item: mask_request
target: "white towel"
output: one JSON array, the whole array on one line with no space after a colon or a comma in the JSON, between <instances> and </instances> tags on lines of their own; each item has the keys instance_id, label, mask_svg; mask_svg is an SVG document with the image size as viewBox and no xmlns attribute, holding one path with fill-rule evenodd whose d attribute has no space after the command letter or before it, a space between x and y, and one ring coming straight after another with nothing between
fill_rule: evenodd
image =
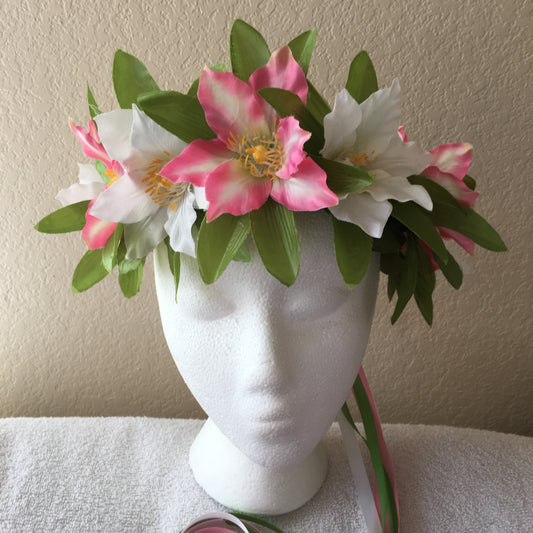
<instances>
[{"instance_id":1,"label":"white towel","mask_svg":"<svg viewBox=\"0 0 533 533\"><path fill-rule=\"evenodd\" d=\"M199 514L224 509L207 496L194 480L188 466L188 450L203 421L191 420L139 418L21 418L0 420L0 532L34 532L106 532L177 532ZM475 430L434 426L385 425L384 432L395 465L399 488L402 533L474 533L533 532L533 438ZM287 533L364 532L364 521L355 503L355 492L337 425L326 435L331 461L327 480L316 496L300 510L268 519Z\"/></svg>"}]
</instances>

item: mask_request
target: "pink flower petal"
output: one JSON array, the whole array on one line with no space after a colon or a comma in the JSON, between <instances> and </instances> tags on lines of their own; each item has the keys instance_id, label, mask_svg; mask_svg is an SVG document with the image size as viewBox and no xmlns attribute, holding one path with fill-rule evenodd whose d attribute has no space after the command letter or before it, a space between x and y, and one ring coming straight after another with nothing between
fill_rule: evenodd
<instances>
[{"instance_id":1,"label":"pink flower petal","mask_svg":"<svg viewBox=\"0 0 533 533\"><path fill-rule=\"evenodd\" d=\"M474 253L475 243L470 239L460 233L453 230L446 228L438 227L439 232L444 239L452 239L456 241L465 251L471 255L475 254Z\"/></svg>"},{"instance_id":2,"label":"pink flower petal","mask_svg":"<svg viewBox=\"0 0 533 533\"><path fill-rule=\"evenodd\" d=\"M271 188L271 183L270 179L255 178L244 169L237 160L230 160L223 163L208 176L205 187L206 197L209 202L209 206L206 216L207 223L224 213L229 213L235 215L242 215L262 206L268 198Z\"/></svg>"},{"instance_id":3,"label":"pink flower petal","mask_svg":"<svg viewBox=\"0 0 533 533\"><path fill-rule=\"evenodd\" d=\"M445 188L458 202L469 207L473 205L479 194L479 193L468 188L462 180L456 178L450 174L444 173L434 166L430 166L423 171L423 175Z\"/></svg>"},{"instance_id":4,"label":"pink flower petal","mask_svg":"<svg viewBox=\"0 0 533 533\"><path fill-rule=\"evenodd\" d=\"M205 67L200 77L198 93L198 98L205 112L207 122L211 128L224 143L231 146L233 137L252 131L268 134L270 130L264 113L260 98L250 86L229 72L215 72Z\"/></svg>"},{"instance_id":5,"label":"pink flower petal","mask_svg":"<svg viewBox=\"0 0 533 533\"><path fill-rule=\"evenodd\" d=\"M440 268L436 261L435 261L433 253L430 247L423 241L419 239L418 238L418 242L425 251L427 254L430 260L433 267L433 270L436 271L440 269Z\"/></svg>"},{"instance_id":6,"label":"pink flower petal","mask_svg":"<svg viewBox=\"0 0 533 533\"><path fill-rule=\"evenodd\" d=\"M271 195L274 200L291 210L296 211L315 211L326 207L335 206L338 202L338 197L327 187L326 182L327 175L310 157L306 157L302 162L295 173L288 179L278 179L273 182Z\"/></svg>"},{"instance_id":7,"label":"pink flower petal","mask_svg":"<svg viewBox=\"0 0 533 533\"><path fill-rule=\"evenodd\" d=\"M452 143L439 146L430 152L433 156L433 161L431 165L436 167L442 172L453 175L457 179L462 180L466 174L469 166L472 160L472 155L473 147L468 143Z\"/></svg>"},{"instance_id":8,"label":"pink flower petal","mask_svg":"<svg viewBox=\"0 0 533 533\"><path fill-rule=\"evenodd\" d=\"M82 231L82 237L89 249L99 249L103 247L109 238L115 231L117 223L104 221L97 218L90 214L90 210L96 199L95 197L90 203L85 216L86 220L86 224Z\"/></svg>"},{"instance_id":9,"label":"pink flower petal","mask_svg":"<svg viewBox=\"0 0 533 533\"><path fill-rule=\"evenodd\" d=\"M403 127L404 126L400 126L398 129L398 133L400 137L403 142L408 142L408 139Z\"/></svg>"},{"instance_id":10,"label":"pink flower petal","mask_svg":"<svg viewBox=\"0 0 533 533\"><path fill-rule=\"evenodd\" d=\"M304 160L307 154L303 150L304 143L310 138L311 134L300 127L298 122L293 116L280 119L280 125L276 134L276 137L280 144L283 150L284 159L284 163L281 169L277 172L277 176L283 179L290 178L296 171L301 162Z\"/></svg>"},{"instance_id":11,"label":"pink flower petal","mask_svg":"<svg viewBox=\"0 0 533 533\"><path fill-rule=\"evenodd\" d=\"M289 47L286 46L279 49L272 54L267 64L253 72L250 77L248 83L255 91L268 87L278 88L290 91L298 95L303 102L306 103L308 88L305 74L300 66L294 58Z\"/></svg>"},{"instance_id":12,"label":"pink flower petal","mask_svg":"<svg viewBox=\"0 0 533 533\"><path fill-rule=\"evenodd\" d=\"M198 139L189 144L182 153L173 159L162 168L160 175L168 179L173 182L186 181L192 183L197 186L204 187L208 174L224 162L232 157L232 152L228 150L225 144L218 139L208 140Z\"/></svg>"},{"instance_id":13,"label":"pink flower petal","mask_svg":"<svg viewBox=\"0 0 533 533\"><path fill-rule=\"evenodd\" d=\"M104 163L108 169L112 169L112 161L102 144L100 144L98 135L95 124L92 120L89 122L88 133L86 133L83 127L75 125L71 118L69 121L69 127L83 147L84 154L91 158L100 160Z\"/></svg>"}]
</instances>

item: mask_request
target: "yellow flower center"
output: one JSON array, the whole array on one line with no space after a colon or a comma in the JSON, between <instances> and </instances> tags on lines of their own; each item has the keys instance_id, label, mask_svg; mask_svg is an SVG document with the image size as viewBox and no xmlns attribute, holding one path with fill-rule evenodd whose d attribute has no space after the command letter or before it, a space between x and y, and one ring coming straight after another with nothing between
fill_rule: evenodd
<instances>
[{"instance_id":1,"label":"yellow flower center","mask_svg":"<svg viewBox=\"0 0 533 533\"><path fill-rule=\"evenodd\" d=\"M349 154L349 158L354 166L361 167L365 166L376 160L378 156L374 156L375 151L373 149L369 155L365 152L359 155L353 154Z\"/></svg>"},{"instance_id":2,"label":"yellow flower center","mask_svg":"<svg viewBox=\"0 0 533 533\"><path fill-rule=\"evenodd\" d=\"M113 170L109 169L107 169L104 174L110 179L107 185L108 187L110 186L117 181L118 181L119 177Z\"/></svg>"},{"instance_id":3,"label":"yellow flower center","mask_svg":"<svg viewBox=\"0 0 533 533\"><path fill-rule=\"evenodd\" d=\"M186 190L186 183L181 182L175 183L158 174L167 161L159 159L154 159L146 169L146 174L142 181L146 186L145 193L149 195L152 200L158 205L162 207L167 207L173 211L181 203L183 195Z\"/></svg>"},{"instance_id":4,"label":"yellow flower center","mask_svg":"<svg viewBox=\"0 0 533 533\"><path fill-rule=\"evenodd\" d=\"M265 179L276 179L276 174L281 168L283 164L283 149L273 133L269 136L253 131L250 134L247 132L243 135L236 136L232 134L228 140L228 145L229 149L236 153L241 166L249 172L253 177Z\"/></svg>"}]
</instances>

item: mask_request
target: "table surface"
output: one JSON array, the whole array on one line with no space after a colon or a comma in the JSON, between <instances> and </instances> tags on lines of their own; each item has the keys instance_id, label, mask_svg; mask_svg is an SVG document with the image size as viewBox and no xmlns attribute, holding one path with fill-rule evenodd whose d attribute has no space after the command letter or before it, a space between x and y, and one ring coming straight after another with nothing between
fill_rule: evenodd
<instances>
[{"instance_id":1,"label":"table surface","mask_svg":"<svg viewBox=\"0 0 533 533\"><path fill-rule=\"evenodd\" d=\"M200 514L224 509L203 492L194 480L188 465L188 450L203 421L198 420L117 417L113 418L20 418L0 419L0 532L177 532ZM395 465L399 494L402 533L447 532L533 532L533 438L477 430L432 426L384 424L384 433ZM310 502L294 512L268 519L287 533L310 532L365 532L364 520L356 504L356 494L338 428L335 423L325 437L329 452L329 472L324 485ZM368 454L363 454L369 467Z\"/></svg>"}]
</instances>

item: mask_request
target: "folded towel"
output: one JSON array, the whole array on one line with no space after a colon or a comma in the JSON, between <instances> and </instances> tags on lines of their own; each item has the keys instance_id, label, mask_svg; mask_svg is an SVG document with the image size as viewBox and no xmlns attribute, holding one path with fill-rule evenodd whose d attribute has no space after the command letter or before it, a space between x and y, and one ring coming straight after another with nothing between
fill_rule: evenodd
<instances>
[{"instance_id":1,"label":"folded towel","mask_svg":"<svg viewBox=\"0 0 533 533\"><path fill-rule=\"evenodd\" d=\"M0 532L106 532L177 532L198 515L224 509L207 496L194 480L188 466L188 450L203 421L193 420L137 418L21 418L0 420ZM475 430L433 426L384 425L384 433L395 465L399 491L402 533L529 532L533 531L533 438ZM365 532L364 520L356 504L356 496L338 428L335 424L326 437L330 458L330 468L325 484L311 501L299 510L269 520L288 533Z\"/></svg>"}]
</instances>

